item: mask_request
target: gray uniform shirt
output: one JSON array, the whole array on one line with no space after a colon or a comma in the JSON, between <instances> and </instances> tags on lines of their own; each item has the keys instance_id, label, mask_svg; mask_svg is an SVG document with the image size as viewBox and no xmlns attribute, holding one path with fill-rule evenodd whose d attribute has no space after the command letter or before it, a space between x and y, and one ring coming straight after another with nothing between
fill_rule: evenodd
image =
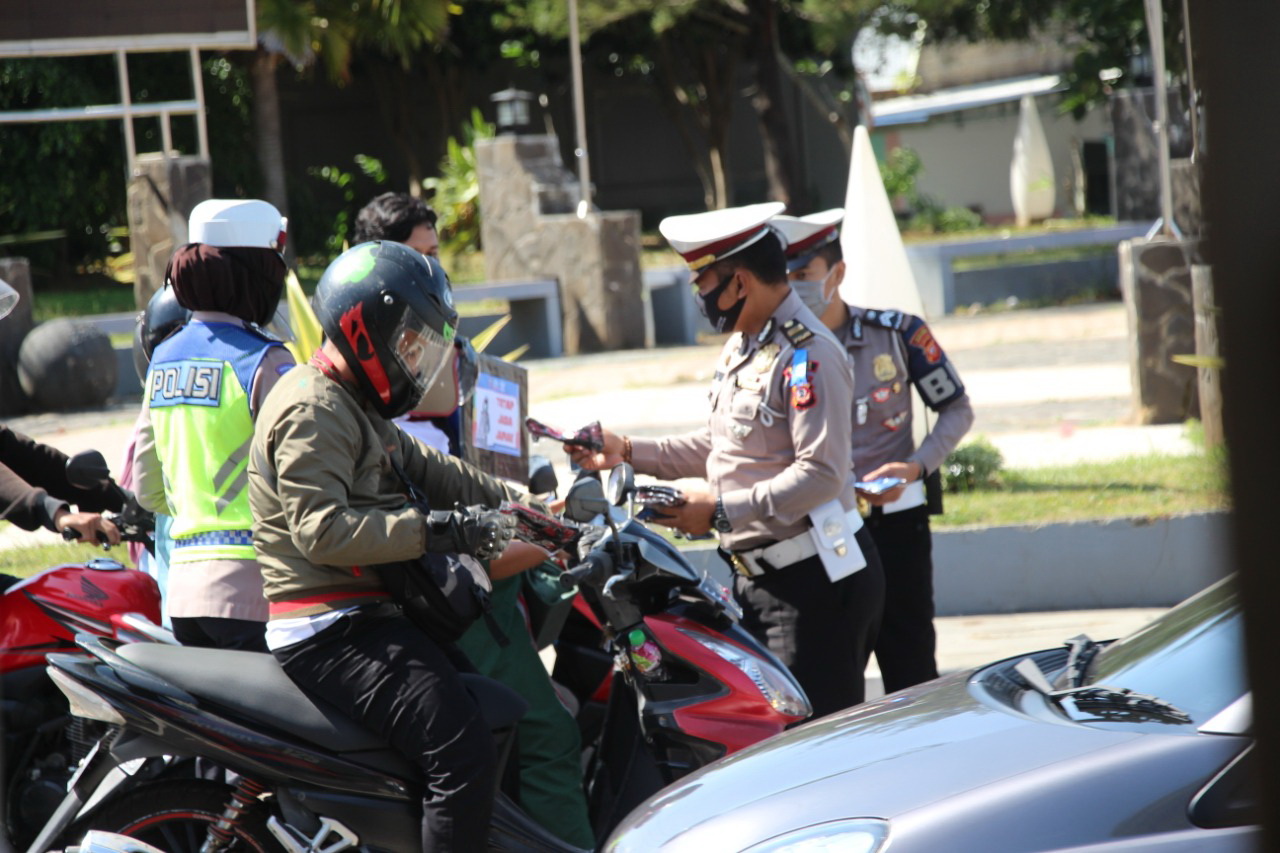
<instances>
[{"instance_id":1,"label":"gray uniform shirt","mask_svg":"<svg viewBox=\"0 0 1280 853\"><path fill-rule=\"evenodd\" d=\"M721 497L733 531L721 535L721 545L730 550L746 550L794 536L809 528L808 513L837 497L847 511L857 505L852 476L850 419L854 386L844 348L792 292L788 294L760 335L749 337L737 332L724 344L709 397L712 408L707 427L684 435L655 439L633 438L632 460L636 470L662 478L706 477L713 492Z\"/></svg>"},{"instance_id":2,"label":"gray uniform shirt","mask_svg":"<svg viewBox=\"0 0 1280 853\"><path fill-rule=\"evenodd\" d=\"M837 331L852 360L856 394L853 407L853 451L856 474L863 476L889 462L920 462L928 473L938 469L971 426L975 417L960 377L922 319L899 311L881 311L850 307L850 322ZM938 413L938 419L918 449L913 443L911 386L915 384L925 404Z\"/></svg>"}]
</instances>

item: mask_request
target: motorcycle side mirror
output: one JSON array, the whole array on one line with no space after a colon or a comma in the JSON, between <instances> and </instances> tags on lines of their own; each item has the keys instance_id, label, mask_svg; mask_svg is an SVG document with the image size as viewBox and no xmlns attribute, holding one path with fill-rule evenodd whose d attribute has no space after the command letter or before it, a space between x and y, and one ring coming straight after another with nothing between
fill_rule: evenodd
<instances>
[{"instance_id":1,"label":"motorcycle side mirror","mask_svg":"<svg viewBox=\"0 0 1280 853\"><path fill-rule=\"evenodd\" d=\"M83 489L95 489L111 481L111 474L105 459L99 450L87 450L76 454L68 459L66 466L66 473L68 482L75 487Z\"/></svg>"},{"instance_id":2,"label":"motorcycle side mirror","mask_svg":"<svg viewBox=\"0 0 1280 853\"><path fill-rule=\"evenodd\" d=\"M587 523L599 515L609 516L610 504L599 481L593 478L582 478L575 481L568 491L565 501L565 515L575 521Z\"/></svg>"},{"instance_id":3,"label":"motorcycle side mirror","mask_svg":"<svg viewBox=\"0 0 1280 853\"><path fill-rule=\"evenodd\" d=\"M547 457L539 455L530 455L528 489L531 494L539 495L554 493L558 487L558 479L552 463Z\"/></svg>"},{"instance_id":4,"label":"motorcycle side mirror","mask_svg":"<svg viewBox=\"0 0 1280 853\"><path fill-rule=\"evenodd\" d=\"M625 502L628 496L634 492L635 488L634 470L630 464L623 462L612 469L609 476L607 491L607 497L611 505L620 506Z\"/></svg>"}]
</instances>

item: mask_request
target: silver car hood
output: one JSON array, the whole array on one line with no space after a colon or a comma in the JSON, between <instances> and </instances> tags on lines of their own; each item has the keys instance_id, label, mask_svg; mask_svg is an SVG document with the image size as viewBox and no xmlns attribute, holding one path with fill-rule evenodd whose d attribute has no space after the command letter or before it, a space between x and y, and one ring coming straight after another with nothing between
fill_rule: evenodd
<instances>
[{"instance_id":1,"label":"silver car hood","mask_svg":"<svg viewBox=\"0 0 1280 853\"><path fill-rule=\"evenodd\" d=\"M713 764L672 785L635 810L617 828L604 849L613 852L659 850L739 850L790 829L851 817L874 817L892 820L892 850L965 849L962 825L984 820L984 812L1007 814L1011 803L1032 790L1031 806L1046 798L1044 791L1060 785L1064 832L1071 833L1074 792L1088 795L1091 779L1129 774L1141 767L1157 773L1174 788L1196 785L1242 747L1236 738L1196 737L1194 727L1170 727L1170 735L1111 730L1035 718L975 699L966 681L974 674L966 671L913 688L797 728ZM1165 805L1171 819L1184 812L1186 799ZM1186 761L1187 748L1203 753L1201 760ZM1002 818L1001 835L1017 850ZM1093 814L1106 803L1086 802ZM972 849L992 843L987 833ZM911 836L933 839L913 844ZM1140 775L1133 787L1145 787Z\"/></svg>"}]
</instances>

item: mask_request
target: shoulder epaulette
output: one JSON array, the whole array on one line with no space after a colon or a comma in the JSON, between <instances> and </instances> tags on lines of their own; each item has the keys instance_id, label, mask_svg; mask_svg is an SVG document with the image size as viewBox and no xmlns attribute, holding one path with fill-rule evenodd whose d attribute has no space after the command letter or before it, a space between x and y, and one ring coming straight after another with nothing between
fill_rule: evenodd
<instances>
[{"instance_id":1,"label":"shoulder epaulette","mask_svg":"<svg viewBox=\"0 0 1280 853\"><path fill-rule=\"evenodd\" d=\"M902 328L910 316L898 310L878 310L872 309L864 311L863 315L865 322L888 329L897 330Z\"/></svg>"},{"instance_id":2,"label":"shoulder epaulette","mask_svg":"<svg viewBox=\"0 0 1280 853\"><path fill-rule=\"evenodd\" d=\"M798 320L794 319L790 319L785 322L782 327L782 332L794 348L799 348L814 337L814 333Z\"/></svg>"}]
</instances>

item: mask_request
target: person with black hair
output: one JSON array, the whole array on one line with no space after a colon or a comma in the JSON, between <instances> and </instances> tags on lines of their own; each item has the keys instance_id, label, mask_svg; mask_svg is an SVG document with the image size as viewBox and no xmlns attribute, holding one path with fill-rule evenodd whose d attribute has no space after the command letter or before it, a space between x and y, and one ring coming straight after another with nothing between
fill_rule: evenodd
<instances>
[{"instance_id":1,"label":"person with black hair","mask_svg":"<svg viewBox=\"0 0 1280 853\"><path fill-rule=\"evenodd\" d=\"M844 349L788 286L782 246L767 221L784 208L776 202L664 219L658 228L694 272L695 299L715 331L730 334L715 369L708 426L684 435L659 438L620 436L605 430L603 452L574 448L569 453L582 467L598 470L627 460L640 472L666 479L707 477L709 491L685 490L687 502L656 521L690 534L718 531L722 555L736 572L735 593L744 610L742 623L789 668L807 694L816 718L864 701L863 673L878 629L884 582L876 550L857 510L850 450L850 423L854 386Z\"/></svg>"},{"instance_id":2,"label":"person with black hair","mask_svg":"<svg viewBox=\"0 0 1280 853\"><path fill-rule=\"evenodd\" d=\"M287 224L276 208L263 200L214 200L203 201L193 209L189 224L191 242L176 249L164 276L180 308L192 312L186 322L175 321L169 335L153 345L145 381L143 409L135 433L133 480L140 504L148 509L172 516L172 543L166 593L167 611L179 642L189 645L266 651L265 632L268 610L252 537L252 520L247 491L248 452L256 413L279 377L295 365L286 347L261 331L275 316L288 272L282 254Z\"/></svg>"},{"instance_id":3,"label":"person with black hair","mask_svg":"<svg viewBox=\"0 0 1280 853\"><path fill-rule=\"evenodd\" d=\"M905 482L879 494L859 492L868 509L866 523L879 550L885 573L885 608L874 650L886 694L936 678L932 548L929 514L941 513L940 467L973 423L974 413L960 376L922 318L896 310L875 310L849 305L837 297L846 269L838 235L844 211L838 208L798 218L778 216L771 221L787 241L786 254L791 285L840 340L853 361L858 396L854 399L852 433L855 470L863 481L892 476ZM913 438L912 385L937 418L917 448Z\"/></svg>"},{"instance_id":4,"label":"person with black hair","mask_svg":"<svg viewBox=\"0 0 1280 853\"><path fill-rule=\"evenodd\" d=\"M363 207L357 215L353 237L354 244L375 240L391 240L405 244L427 256L438 257L437 214L421 200L406 193L387 192L376 197Z\"/></svg>"}]
</instances>

